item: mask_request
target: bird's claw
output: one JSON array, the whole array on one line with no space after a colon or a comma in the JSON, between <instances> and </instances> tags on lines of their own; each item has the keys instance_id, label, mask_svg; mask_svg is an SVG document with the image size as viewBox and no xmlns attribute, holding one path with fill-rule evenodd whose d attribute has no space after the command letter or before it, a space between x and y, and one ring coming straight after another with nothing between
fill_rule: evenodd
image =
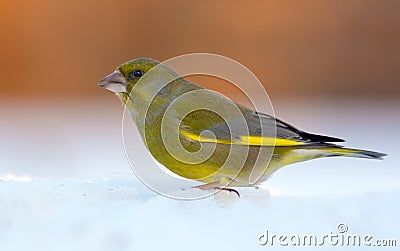
<instances>
[{"instance_id":1,"label":"bird's claw","mask_svg":"<svg viewBox=\"0 0 400 251\"><path fill-rule=\"evenodd\" d=\"M240 199L240 195L238 191L234 189L230 188L225 188L227 187L221 188L222 187L217 187L213 189L226 191L227 191L231 193L232 192L236 194L237 194L237 195Z\"/></svg>"}]
</instances>

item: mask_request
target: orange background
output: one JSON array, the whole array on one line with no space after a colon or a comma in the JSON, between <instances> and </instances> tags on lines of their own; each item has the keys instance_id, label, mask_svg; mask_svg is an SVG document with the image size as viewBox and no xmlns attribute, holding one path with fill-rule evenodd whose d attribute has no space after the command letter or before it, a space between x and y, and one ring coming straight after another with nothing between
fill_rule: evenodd
<instances>
[{"instance_id":1,"label":"orange background","mask_svg":"<svg viewBox=\"0 0 400 251\"><path fill-rule=\"evenodd\" d=\"M192 52L208 52L221 54L239 61L253 71L264 84L271 95L309 95L320 94L327 95L346 94L360 96L371 94L398 96L400 92L400 1L250 1L246 3L237 1L114 1L46 0L40 1L20 0L1 3L0 24L0 70L1 96L11 97L20 96L79 96L90 97L105 96L106 92L97 86L98 80L112 71L121 63L137 57L149 57L160 60Z\"/></svg>"}]
</instances>

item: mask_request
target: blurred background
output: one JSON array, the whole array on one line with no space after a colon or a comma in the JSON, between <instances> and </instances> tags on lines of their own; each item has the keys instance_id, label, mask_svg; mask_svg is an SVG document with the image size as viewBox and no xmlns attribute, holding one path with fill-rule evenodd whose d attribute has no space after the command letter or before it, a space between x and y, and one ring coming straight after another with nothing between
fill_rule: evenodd
<instances>
[{"instance_id":1,"label":"blurred background","mask_svg":"<svg viewBox=\"0 0 400 251\"><path fill-rule=\"evenodd\" d=\"M400 17L398 13L400 2L395 0L379 1L369 0L333 1L253 1L247 4L239 1L203 1L199 4L192 1L94 1L62 0L38 2L23 0L2 3L0 16L1 90L2 99L26 96L99 98L106 99L107 94L96 86L97 81L125 61L139 57L150 57L161 61L182 54L196 52L207 52L221 54L239 61L253 71L265 85L270 95L369 95L394 96L400 93L400 72L397 68L400 64Z\"/></svg>"},{"instance_id":2,"label":"blurred background","mask_svg":"<svg viewBox=\"0 0 400 251\"><path fill-rule=\"evenodd\" d=\"M235 59L250 69L261 81L270 95L277 116L306 130L347 138L352 144L383 151L378 146L394 135L389 135L386 126L397 126L400 91L400 26L400 1L356 1L254 1L246 4L239 1L203 1L199 3L192 1L106 1L50 0L39 1L22 0L0 3L0 85L1 134L0 175L10 174L34 176L59 176L102 175L113 171L129 170L123 153L121 130L122 108L118 99L111 93L96 86L99 80L127 60L139 57L149 57L162 61L185 53L202 52L216 53ZM365 139L365 133L373 134L374 142ZM220 88L226 95L232 90Z\"/></svg>"}]
</instances>

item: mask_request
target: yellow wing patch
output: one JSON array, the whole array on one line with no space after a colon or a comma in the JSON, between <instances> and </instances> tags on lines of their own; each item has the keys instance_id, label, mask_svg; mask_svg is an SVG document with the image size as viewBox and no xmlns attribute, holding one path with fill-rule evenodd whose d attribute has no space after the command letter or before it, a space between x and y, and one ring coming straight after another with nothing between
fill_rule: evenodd
<instances>
[{"instance_id":1,"label":"yellow wing patch","mask_svg":"<svg viewBox=\"0 0 400 251\"><path fill-rule=\"evenodd\" d=\"M240 136L240 139L234 141L226 139L217 139L203 136L192 133L187 131L181 130L181 134L185 137L191 140L206 143L232 144L239 145L265 146L290 146L303 145L306 143L297 141L286 139L266 137L254 136Z\"/></svg>"},{"instance_id":2,"label":"yellow wing patch","mask_svg":"<svg viewBox=\"0 0 400 251\"><path fill-rule=\"evenodd\" d=\"M256 136L241 136L241 140L240 142L245 145L269 146L290 146L303 145L306 143L297 141L287 139L277 138L264 137Z\"/></svg>"}]
</instances>

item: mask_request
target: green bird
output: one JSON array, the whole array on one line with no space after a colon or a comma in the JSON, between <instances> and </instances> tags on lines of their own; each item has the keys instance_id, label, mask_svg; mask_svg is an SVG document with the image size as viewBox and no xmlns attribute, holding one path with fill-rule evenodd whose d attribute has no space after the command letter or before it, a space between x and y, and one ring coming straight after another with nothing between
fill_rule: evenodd
<instances>
[{"instance_id":1,"label":"green bird","mask_svg":"<svg viewBox=\"0 0 400 251\"><path fill-rule=\"evenodd\" d=\"M127 62L118 67L113 73L105 77L99 82L100 86L116 93L129 111L149 152L160 163L174 173L182 177L206 183L197 187L203 189L215 189L235 192L239 195L236 190L227 187L244 187L255 186L269 178L272 173L284 166L295 163L323 157L340 156L376 159L380 159L387 154L371 151L346 148L335 143L345 141L338 138L313 134L302 131L291 125L272 116L258 112L233 102L227 98L213 91L204 88L187 80L176 72L165 65L153 59L139 58Z\"/></svg>"}]
</instances>

